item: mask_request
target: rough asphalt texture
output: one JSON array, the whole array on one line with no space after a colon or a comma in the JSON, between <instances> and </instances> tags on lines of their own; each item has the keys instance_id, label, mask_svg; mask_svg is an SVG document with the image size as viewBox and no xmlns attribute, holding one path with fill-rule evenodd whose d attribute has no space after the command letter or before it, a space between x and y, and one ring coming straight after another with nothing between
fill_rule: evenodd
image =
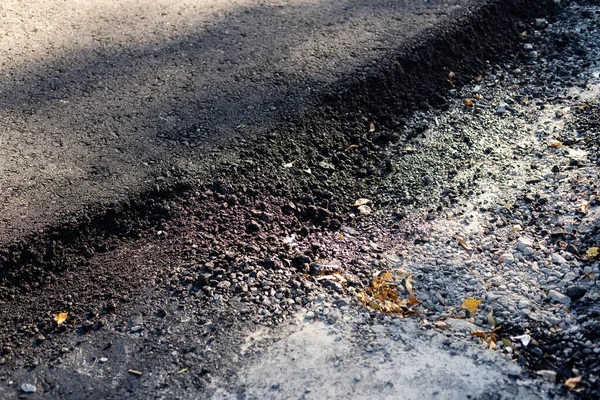
<instances>
[{"instance_id":1,"label":"rough asphalt texture","mask_svg":"<svg viewBox=\"0 0 600 400\"><path fill-rule=\"evenodd\" d=\"M2 354L1 395L55 398L264 398L385 397L500 398L538 398L573 395L563 384L567 378L582 376L580 396L593 398L597 385L598 365L586 362L598 345L593 325L597 323L597 286L593 277L599 264L585 257L585 248L595 245L597 231L585 231L561 221L572 214L579 225L593 221L596 210L597 104L575 91L567 96L565 86L585 86L594 55L586 50L596 25L576 23L584 17L593 20L595 8L573 8L570 22L552 23L548 33L542 10L519 8L515 2L475 14L456 34L437 35L450 46L428 46L406 53L395 70L386 57L349 72L365 79L349 82L359 100L343 98L344 79L325 88L324 111L311 114L315 119L294 121L294 110L310 104L290 100L289 123L273 131L268 118L240 123L234 147L224 143L225 161L214 165L210 180L179 186L168 192L160 189L96 214L77 214L71 223L2 250ZM408 320L365 309L355 297L381 271L404 268L413 273L419 318ZM417 92L399 84L385 91L378 73L411 71L408 80L419 82ZM493 308L497 323L506 325L496 334L509 342L483 344L470 331L494 328L487 315ZM484 299L479 312L471 316L459 307L466 296ZM578 301L572 310L565 309L548 290L564 291ZM363 215L350 205L359 197L372 198L372 215ZM543 227L559 223L569 227L558 242ZM565 125L544 122L545 108L564 117ZM524 349L511 335L530 333L535 343ZM459 233L474 247L468 252L454 240ZM386 97L392 92L417 95L407 101ZM322 264L337 266L344 274L322 273ZM521 236L535 238L530 251L516 240ZM68 310L67 322L57 327L54 315ZM546 141L555 138L565 142L556 152ZM511 62L485 63L495 55L505 56ZM523 180L531 180L535 193L523 192ZM577 189L566 204L560 201L570 187ZM485 33L498 35L493 52ZM575 278L581 293L565 290ZM588 203L583 213L566 205ZM174 169L164 180L173 180L180 170ZM402 80L380 76L382 83ZM521 156L523 166L508 159ZM260 128L268 134L251 138ZM413 115L396 107L406 104ZM182 151L176 160L190 160ZM463 105L471 97L476 106Z\"/></svg>"},{"instance_id":2,"label":"rough asphalt texture","mask_svg":"<svg viewBox=\"0 0 600 400\"><path fill-rule=\"evenodd\" d=\"M0 239L3 243L61 221L70 212L93 204L121 200L132 192L145 190L166 179L174 165L188 170L205 172L212 143L235 135L271 131L275 123L302 109L352 74L372 75L378 63L432 29L447 24L486 2L468 0L438 1L246 1L93 1L32 1L7 0L0 5L0 52L3 56L0 71Z\"/></svg>"}]
</instances>

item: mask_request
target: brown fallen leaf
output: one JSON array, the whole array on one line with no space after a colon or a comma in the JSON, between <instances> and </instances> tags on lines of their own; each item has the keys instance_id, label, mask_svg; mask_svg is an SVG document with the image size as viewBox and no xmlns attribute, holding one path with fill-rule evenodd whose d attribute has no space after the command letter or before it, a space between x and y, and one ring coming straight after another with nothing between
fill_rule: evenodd
<instances>
[{"instance_id":1,"label":"brown fallen leaf","mask_svg":"<svg viewBox=\"0 0 600 400\"><path fill-rule=\"evenodd\" d=\"M459 236L455 236L455 240L463 247L468 250L472 250L472 248L464 239Z\"/></svg>"},{"instance_id":2,"label":"brown fallen leaf","mask_svg":"<svg viewBox=\"0 0 600 400\"><path fill-rule=\"evenodd\" d=\"M466 310L472 314L475 314L479 305L482 301L483 300L473 299L465 299L462 304L461 308Z\"/></svg>"},{"instance_id":3,"label":"brown fallen leaf","mask_svg":"<svg viewBox=\"0 0 600 400\"><path fill-rule=\"evenodd\" d=\"M375 132L376 128L375 129L375 125L372 121L370 124L369 132Z\"/></svg>"},{"instance_id":4,"label":"brown fallen leaf","mask_svg":"<svg viewBox=\"0 0 600 400\"><path fill-rule=\"evenodd\" d=\"M448 78L453 79L456 75L455 73L451 71L450 73L449 71Z\"/></svg>"},{"instance_id":5,"label":"brown fallen leaf","mask_svg":"<svg viewBox=\"0 0 600 400\"><path fill-rule=\"evenodd\" d=\"M566 380L565 384L569 389L573 390L581 380L582 378L583 377L580 376L576 377L570 378Z\"/></svg>"},{"instance_id":6,"label":"brown fallen leaf","mask_svg":"<svg viewBox=\"0 0 600 400\"><path fill-rule=\"evenodd\" d=\"M355 144L353 144L349 146L345 149L346 151L353 150L359 148L359 146Z\"/></svg>"},{"instance_id":7,"label":"brown fallen leaf","mask_svg":"<svg viewBox=\"0 0 600 400\"><path fill-rule=\"evenodd\" d=\"M550 144L549 143L549 147L555 147L553 148L559 147L563 145L563 142L559 141L556 141L554 142Z\"/></svg>"},{"instance_id":8,"label":"brown fallen leaf","mask_svg":"<svg viewBox=\"0 0 600 400\"><path fill-rule=\"evenodd\" d=\"M65 322L68 316L68 312L64 312L66 313L59 313L54 319L58 326L59 326Z\"/></svg>"},{"instance_id":9,"label":"brown fallen leaf","mask_svg":"<svg viewBox=\"0 0 600 400\"><path fill-rule=\"evenodd\" d=\"M418 313L410 307L419 304L418 300L413 294L407 299L400 298L398 294L398 288L397 283L399 276L403 279L408 279L408 275L403 271L395 271L381 273L373 279L370 286L365 291L360 293L359 297L365 307L373 310L405 316L411 314Z\"/></svg>"},{"instance_id":10,"label":"brown fallen leaf","mask_svg":"<svg viewBox=\"0 0 600 400\"><path fill-rule=\"evenodd\" d=\"M501 329L498 327L488 331L477 330L469 332L471 335L480 339L484 343L485 343L488 349L493 349L496 345L499 339L496 333Z\"/></svg>"},{"instance_id":11,"label":"brown fallen leaf","mask_svg":"<svg viewBox=\"0 0 600 400\"><path fill-rule=\"evenodd\" d=\"M474 106L474 102L472 100L468 99L469 100L466 100L464 104L465 106L470 107Z\"/></svg>"}]
</instances>

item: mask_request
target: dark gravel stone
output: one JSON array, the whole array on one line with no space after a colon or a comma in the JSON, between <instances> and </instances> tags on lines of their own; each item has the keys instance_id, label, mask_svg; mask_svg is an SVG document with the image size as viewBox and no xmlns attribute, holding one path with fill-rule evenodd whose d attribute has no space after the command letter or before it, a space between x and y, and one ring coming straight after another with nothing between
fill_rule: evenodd
<instances>
[{"instance_id":1,"label":"dark gravel stone","mask_svg":"<svg viewBox=\"0 0 600 400\"><path fill-rule=\"evenodd\" d=\"M587 289L582 287L571 287L566 290L565 294L571 298L571 300L575 301L581 299L587 293Z\"/></svg>"}]
</instances>

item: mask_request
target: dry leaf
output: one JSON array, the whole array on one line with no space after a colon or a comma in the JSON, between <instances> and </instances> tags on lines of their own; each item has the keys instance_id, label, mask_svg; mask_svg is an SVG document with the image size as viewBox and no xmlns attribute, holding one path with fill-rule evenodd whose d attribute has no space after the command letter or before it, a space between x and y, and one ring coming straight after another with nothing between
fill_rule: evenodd
<instances>
[{"instance_id":1,"label":"dry leaf","mask_svg":"<svg viewBox=\"0 0 600 400\"><path fill-rule=\"evenodd\" d=\"M487 333L481 330L474 330L476 331L471 331L470 334L475 337L477 337L483 340L485 340Z\"/></svg>"},{"instance_id":2,"label":"dry leaf","mask_svg":"<svg viewBox=\"0 0 600 400\"><path fill-rule=\"evenodd\" d=\"M451 71L452 72L449 72L448 76L451 80L452 79L457 75L455 73Z\"/></svg>"},{"instance_id":3,"label":"dry leaf","mask_svg":"<svg viewBox=\"0 0 600 400\"><path fill-rule=\"evenodd\" d=\"M296 161L295 159L294 161L284 164L283 165L284 168L291 168L294 164Z\"/></svg>"},{"instance_id":4,"label":"dry leaf","mask_svg":"<svg viewBox=\"0 0 600 400\"><path fill-rule=\"evenodd\" d=\"M363 198L359 198L359 199L355 201L355 203L350 206L354 207L358 207L364 205L368 205L372 204L372 201L368 199Z\"/></svg>"},{"instance_id":5,"label":"dry leaf","mask_svg":"<svg viewBox=\"0 0 600 400\"><path fill-rule=\"evenodd\" d=\"M560 147L564 143L560 141L556 141L552 143L548 146L551 147L555 147L553 148Z\"/></svg>"},{"instance_id":6,"label":"dry leaf","mask_svg":"<svg viewBox=\"0 0 600 400\"><path fill-rule=\"evenodd\" d=\"M473 299L465 299L461 307L462 308L466 310L472 314L475 314L479 305L482 301L483 300Z\"/></svg>"},{"instance_id":7,"label":"dry leaf","mask_svg":"<svg viewBox=\"0 0 600 400\"><path fill-rule=\"evenodd\" d=\"M346 152L347 151L359 148L359 146L355 144L353 144L349 146L346 148Z\"/></svg>"},{"instance_id":8,"label":"dry leaf","mask_svg":"<svg viewBox=\"0 0 600 400\"><path fill-rule=\"evenodd\" d=\"M68 312L64 312L66 313L59 313L54 319L58 326L59 326L65 322L68 316Z\"/></svg>"},{"instance_id":9,"label":"dry leaf","mask_svg":"<svg viewBox=\"0 0 600 400\"><path fill-rule=\"evenodd\" d=\"M591 247L593 248L589 248L586 252L586 256L591 259L594 258L598 257L598 256L600 253L600 248L598 247Z\"/></svg>"},{"instance_id":10,"label":"dry leaf","mask_svg":"<svg viewBox=\"0 0 600 400\"><path fill-rule=\"evenodd\" d=\"M409 299L400 298L398 294L398 287L396 283L399 278L404 279L408 279L409 275L403 270L393 270L395 271L381 273L373 279L370 286L366 291L358 295L364 306L372 310L377 310L386 313L390 313L402 315L414 314L418 313L409 307L420 303L413 294Z\"/></svg>"},{"instance_id":11,"label":"dry leaf","mask_svg":"<svg viewBox=\"0 0 600 400\"><path fill-rule=\"evenodd\" d=\"M375 132L375 125L373 122L371 123L370 124L369 132Z\"/></svg>"},{"instance_id":12,"label":"dry leaf","mask_svg":"<svg viewBox=\"0 0 600 400\"><path fill-rule=\"evenodd\" d=\"M338 233L337 236L338 239L342 239L345 237L343 235Z\"/></svg>"},{"instance_id":13,"label":"dry leaf","mask_svg":"<svg viewBox=\"0 0 600 400\"><path fill-rule=\"evenodd\" d=\"M574 389L581 380L582 378L580 375L579 377L575 377L567 379L565 383L566 386L570 389Z\"/></svg>"},{"instance_id":14,"label":"dry leaf","mask_svg":"<svg viewBox=\"0 0 600 400\"><path fill-rule=\"evenodd\" d=\"M448 79L447 81L453 89L455 86L452 80Z\"/></svg>"},{"instance_id":15,"label":"dry leaf","mask_svg":"<svg viewBox=\"0 0 600 400\"><path fill-rule=\"evenodd\" d=\"M468 99L468 100L465 101L464 105L468 107L470 107L474 106L474 102L473 101Z\"/></svg>"},{"instance_id":16,"label":"dry leaf","mask_svg":"<svg viewBox=\"0 0 600 400\"><path fill-rule=\"evenodd\" d=\"M455 236L455 240L457 240L459 244L463 247L468 250L472 250L472 248L464 239L459 236Z\"/></svg>"},{"instance_id":17,"label":"dry leaf","mask_svg":"<svg viewBox=\"0 0 600 400\"><path fill-rule=\"evenodd\" d=\"M485 331L479 330L471 331L470 333L473 337L477 337L482 340L483 344L484 342L489 349L493 349L498 341L498 337L496 334L500 328L498 327L489 331Z\"/></svg>"}]
</instances>

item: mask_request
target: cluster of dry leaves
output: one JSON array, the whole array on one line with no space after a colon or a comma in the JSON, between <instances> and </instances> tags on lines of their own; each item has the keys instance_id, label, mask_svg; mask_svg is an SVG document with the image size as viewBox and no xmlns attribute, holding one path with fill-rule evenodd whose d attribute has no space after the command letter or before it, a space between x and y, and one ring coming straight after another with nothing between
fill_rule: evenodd
<instances>
[{"instance_id":1,"label":"cluster of dry leaves","mask_svg":"<svg viewBox=\"0 0 600 400\"><path fill-rule=\"evenodd\" d=\"M365 307L369 309L391 314L395 314L404 316L419 313L411 307L420 304L414 293L412 285L413 275L401 269L397 269L392 271L382 272L376 275L371 282L371 285L363 292L359 294L360 299ZM400 296L402 282L404 282L405 287L409 297L405 298Z\"/></svg>"}]
</instances>

